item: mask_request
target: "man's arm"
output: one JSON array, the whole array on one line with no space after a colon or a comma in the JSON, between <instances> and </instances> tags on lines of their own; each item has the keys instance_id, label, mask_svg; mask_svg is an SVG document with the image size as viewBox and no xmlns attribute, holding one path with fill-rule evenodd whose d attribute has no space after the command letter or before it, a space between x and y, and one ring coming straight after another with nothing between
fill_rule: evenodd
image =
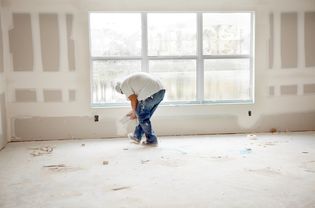
<instances>
[{"instance_id":1,"label":"man's arm","mask_svg":"<svg viewBox=\"0 0 315 208\"><path fill-rule=\"evenodd\" d=\"M132 120L137 118L136 113L137 103L138 105L137 95L133 94L129 96L128 99L130 100L131 104L132 111L129 113L128 112L128 117L129 115L131 120L132 118Z\"/></svg>"}]
</instances>

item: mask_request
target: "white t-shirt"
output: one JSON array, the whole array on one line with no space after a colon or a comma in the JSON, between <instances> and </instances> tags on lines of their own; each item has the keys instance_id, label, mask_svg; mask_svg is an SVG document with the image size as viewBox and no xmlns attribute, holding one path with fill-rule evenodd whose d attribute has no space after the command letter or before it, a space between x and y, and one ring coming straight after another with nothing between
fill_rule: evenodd
<instances>
[{"instance_id":1,"label":"white t-shirt","mask_svg":"<svg viewBox=\"0 0 315 208\"><path fill-rule=\"evenodd\" d=\"M149 97L156 93L162 89L164 89L160 81L147 73L136 73L127 77L121 82L121 86L120 87L122 92L125 94L127 98L131 95L133 94L137 95L137 98L139 101L144 100Z\"/></svg>"}]
</instances>

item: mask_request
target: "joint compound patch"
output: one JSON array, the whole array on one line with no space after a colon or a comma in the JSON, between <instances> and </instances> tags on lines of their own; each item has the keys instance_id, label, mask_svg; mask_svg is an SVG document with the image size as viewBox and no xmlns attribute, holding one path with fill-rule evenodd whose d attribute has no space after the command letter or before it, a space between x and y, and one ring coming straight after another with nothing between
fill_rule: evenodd
<instances>
[{"instance_id":1,"label":"joint compound patch","mask_svg":"<svg viewBox=\"0 0 315 208\"><path fill-rule=\"evenodd\" d=\"M42 147L28 148L32 150L32 152L30 154L35 157L38 156L50 154L53 152L54 148L55 147L48 146L44 146Z\"/></svg>"}]
</instances>

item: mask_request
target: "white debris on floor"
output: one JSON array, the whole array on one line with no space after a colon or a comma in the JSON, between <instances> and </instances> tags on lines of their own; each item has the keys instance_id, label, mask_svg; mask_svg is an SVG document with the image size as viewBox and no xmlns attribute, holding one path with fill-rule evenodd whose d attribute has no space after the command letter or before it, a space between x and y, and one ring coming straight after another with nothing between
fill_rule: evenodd
<instances>
[{"instance_id":1,"label":"white debris on floor","mask_svg":"<svg viewBox=\"0 0 315 208\"><path fill-rule=\"evenodd\" d=\"M53 147L49 146L45 146L41 147L32 147L28 148L33 151L30 152L31 155L35 157L36 156L40 156L46 154L51 154L53 150Z\"/></svg>"}]
</instances>

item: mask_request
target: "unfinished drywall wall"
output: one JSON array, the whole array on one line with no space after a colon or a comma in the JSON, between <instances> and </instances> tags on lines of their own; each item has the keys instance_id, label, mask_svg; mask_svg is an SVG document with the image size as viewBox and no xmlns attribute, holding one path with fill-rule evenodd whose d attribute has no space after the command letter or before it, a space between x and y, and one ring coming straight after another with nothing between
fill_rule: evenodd
<instances>
[{"instance_id":1,"label":"unfinished drywall wall","mask_svg":"<svg viewBox=\"0 0 315 208\"><path fill-rule=\"evenodd\" d=\"M315 65L315 23L315 12L305 12L305 63L306 67L314 67Z\"/></svg>"},{"instance_id":2,"label":"unfinished drywall wall","mask_svg":"<svg viewBox=\"0 0 315 208\"><path fill-rule=\"evenodd\" d=\"M31 23L31 15L26 13L14 13L12 14L13 22L13 29L9 31L10 47L10 51L12 56L13 66L14 71L32 71L33 69L33 43Z\"/></svg>"},{"instance_id":3,"label":"unfinished drywall wall","mask_svg":"<svg viewBox=\"0 0 315 208\"><path fill-rule=\"evenodd\" d=\"M275 87L274 86L270 86L269 89L269 96L274 96L275 94Z\"/></svg>"},{"instance_id":4,"label":"unfinished drywall wall","mask_svg":"<svg viewBox=\"0 0 315 208\"><path fill-rule=\"evenodd\" d=\"M269 68L271 69L273 66L273 59L274 53L273 55L274 41L274 14L272 13L270 13L269 18Z\"/></svg>"},{"instance_id":5,"label":"unfinished drywall wall","mask_svg":"<svg viewBox=\"0 0 315 208\"><path fill-rule=\"evenodd\" d=\"M2 28L0 25L0 73L4 71L3 55L3 41L2 32ZM2 22L1 18L1 14L0 17L0 23Z\"/></svg>"},{"instance_id":6,"label":"unfinished drywall wall","mask_svg":"<svg viewBox=\"0 0 315 208\"><path fill-rule=\"evenodd\" d=\"M304 94L315 94L315 84L305 84L303 90L304 90Z\"/></svg>"},{"instance_id":7,"label":"unfinished drywall wall","mask_svg":"<svg viewBox=\"0 0 315 208\"><path fill-rule=\"evenodd\" d=\"M6 117L7 112L6 105L6 94L5 92L6 88L6 84L4 70L4 61L3 54L4 50L3 37L4 39L3 30L3 20L2 1L0 0L0 149L2 149L7 143L8 142L7 137L7 124Z\"/></svg>"},{"instance_id":8,"label":"unfinished drywall wall","mask_svg":"<svg viewBox=\"0 0 315 208\"><path fill-rule=\"evenodd\" d=\"M71 14L67 14L66 17L67 35L68 52L68 56L69 70L71 71L75 70L75 52L73 36L73 15Z\"/></svg>"},{"instance_id":9,"label":"unfinished drywall wall","mask_svg":"<svg viewBox=\"0 0 315 208\"><path fill-rule=\"evenodd\" d=\"M297 95L297 85L282 85L284 86L280 86L280 91L281 95Z\"/></svg>"},{"instance_id":10,"label":"unfinished drywall wall","mask_svg":"<svg viewBox=\"0 0 315 208\"><path fill-rule=\"evenodd\" d=\"M16 139L40 140L45 139L60 139L83 138L102 138L108 136L117 134L115 119L103 119L97 123L93 122L93 118L85 116L86 117L41 117L23 118L15 119L16 135Z\"/></svg>"},{"instance_id":11,"label":"unfinished drywall wall","mask_svg":"<svg viewBox=\"0 0 315 208\"><path fill-rule=\"evenodd\" d=\"M15 92L15 100L16 102L20 102L24 103L25 102L35 102L37 101L36 90L34 89L16 89Z\"/></svg>"},{"instance_id":12,"label":"unfinished drywall wall","mask_svg":"<svg viewBox=\"0 0 315 208\"><path fill-rule=\"evenodd\" d=\"M282 13L281 16L281 58L282 68L296 68L297 66L297 47L298 49L297 40L298 42L297 35L297 13L295 12L292 12L288 13Z\"/></svg>"},{"instance_id":13,"label":"unfinished drywall wall","mask_svg":"<svg viewBox=\"0 0 315 208\"><path fill-rule=\"evenodd\" d=\"M69 90L69 96L68 94L69 98L68 98L70 102L74 102L76 99L76 91L74 90Z\"/></svg>"},{"instance_id":14,"label":"unfinished drywall wall","mask_svg":"<svg viewBox=\"0 0 315 208\"><path fill-rule=\"evenodd\" d=\"M156 112L153 121L154 128L159 135L202 134L268 131L273 128L283 131L315 130L314 114L315 110L315 96L314 92L315 76L315 68L313 64L314 50L313 14L315 10L314 0L281 0L277 1L269 0L228 0L216 1L200 0L190 1L178 0L172 1L164 0L156 1L134 0L132 4L127 4L122 0L82 0L78 1L70 0L59 1L49 0L4 0L3 4L6 14L3 18L6 24L2 31L12 37L13 31L17 29L15 19L17 14L23 14L31 19L25 30L31 30L32 48L34 71L25 71L25 67L19 71L14 67L15 61L8 63L7 85L8 119L12 125L9 135L14 140L110 137L125 136L130 129L124 129L119 123L119 119L129 112L129 107L91 108L90 103L90 67L89 46L88 11L232 11L255 11L255 104L227 105L197 105L175 106L160 106ZM53 51L58 53L59 63L58 70L48 72L45 67L47 63L43 60L48 57L42 48L50 41L59 43L59 49L54 47ZM41 15L53 17L54 37L50 37L47 33L52 22L42 20ZM20 99L16 99L16 91L32 89L32 95L26 96L27 92L23 92ZM58 94L49 94L44 90L57 89ZM93 115L99 115L100 122L94 122ZM4 50L5 57L10 57L10 51ZM57 63L56 53L50 61ZM31 97L32 102L24 102ZM16 49L21 53L25 50ZM251 117L247 112L251 110Z\"/></svg>"},{"instance_id":15,"label":"unfinished drywall wall","mask_svg":"<svg viewBox=\"0 0 315 208\"><path fill-rule=\"evenodd\" d=\"M58 15L56 14L39 14L39 18L41 45L41 52L42 57L43 71L58 71L59 69L59 56L60 52L59 45L59 34L58 19Z\"/></svg>"},{"instance_id":16,"label":"unfinished drywall wall","mask_svg":"<svg viewBox=\"0 0 315 208\"><path fill-rule=\"evenodd\" d=\"M6 145L7 141L7 133L6 116L6 108L5 95L6 94L2 93L0 95L0 149L1 149Z\"/></svg>"},{"instance_id":17,"label":"unfinished drywall wall","mask_svg":"<svg viewBox=\"0 0 315 208\"><path fill-rule=\"evenodd\" d=\"M49 89L45 89L43 92L44 97L44 101L47 102L62 102L62 91L60 90Z\"/></svg>"}]
</instances>

